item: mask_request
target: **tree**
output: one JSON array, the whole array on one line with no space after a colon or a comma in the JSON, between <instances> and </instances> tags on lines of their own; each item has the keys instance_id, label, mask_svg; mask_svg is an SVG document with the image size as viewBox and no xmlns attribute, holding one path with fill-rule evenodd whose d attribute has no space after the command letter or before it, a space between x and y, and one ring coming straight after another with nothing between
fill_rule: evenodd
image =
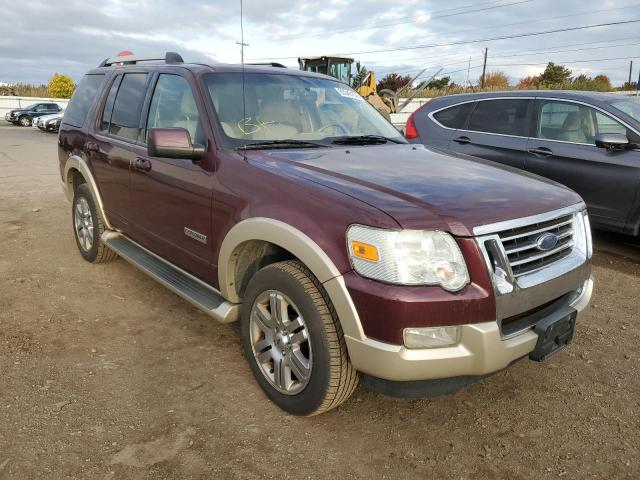
<instances>
[{"instance_id":1,"label":"tree","mask_svg":"<svg viewBox=\"0 0 640 480\"><path fill-rule=\"evenodd\" d=\"M49 95L55 98L70 98L74 91L76 86L73 80L68 76L56 73L55 72L49 81L48 86Z\"/></svg>"},{"instance_id":2,"label":"tree","mask_svg":"<svg viewBox=\"0 0 640 480\"><path fill-rule=\"evenodd\" d=\"M566 67L561 65L557 65L552 62L549 62L546 67L544 72L539 76L539 83L544 86L560 86L570 81L572 72Z\"/></svg>"},{"instance_id":3,"label":"tree","mask_svg":"<svg viewBox=\"0 0 640 480\"><path fill-rule=\"evenodd\" d=\"M527 76L520 79L518 85L516 85L520 88L528 89L531 88L535 88L539 83L539 77L537 76Z\"/></svg>"},{"instance_id":4,"label":"tree","mask_svg":"<svg viewBox=\"0 0 640 480\"><path fill-rule=\"evenodd\" d=\"M448 86L450 81L450 77L446 76L447 77L435 78L429 82L427 84L425 88L434 89L440 89L444 88Z\"/></svg>"},{"instance_id":5,"label":"tree","mask_svg":"<svg viewBox=\"0 0 640 480\"><path fill-rule=\"evenodd\" d=\"M388 89L397 91L411 82L412 77L409 75L402 76L396 73L390 73L377 83L377 90Z\"/></svg>"},{"instance_id":6,"label":"tree","mask_svg":"<svg viewBox=\"0 0 640 480\"><path fill-rule=\"evenodd\" d=\"M608 76L603 74L599 74L593 78L594 86L596 90L603 91L611 91L613 88L610 80Z\"/></svg>"},{"instance_id":7,"label":"tree","mask_svg":"<svg viewBox=\"0 0 640 480\"><path fill-rule=\"evenodd\" d=\"M360 87L369 72L365 66L361 66L360 63L357 63L356 68L356 73L352 79L352 88L356 89Z\"/></svg>"},{"instance_id":8,"label":"tree","mask_svg":"<svg viewBox=\"0 0 640 480\"><path fill-rule=\"evenodd\" d=\"M499 89L504 89L509 87L509 81L507 76L504 72L500 71L495 71L491 72L488 72L485 74L484 85L485 88Z\"/></svg>"}]
</instances>

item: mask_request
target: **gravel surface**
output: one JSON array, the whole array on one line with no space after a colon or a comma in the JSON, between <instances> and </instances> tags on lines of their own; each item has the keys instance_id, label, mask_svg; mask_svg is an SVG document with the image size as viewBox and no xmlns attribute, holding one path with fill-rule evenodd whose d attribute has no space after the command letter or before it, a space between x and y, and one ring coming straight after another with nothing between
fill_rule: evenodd
<instances>
[{"instance_id":1,"label":"gravel surface","mask_svg":"<svg viewBox=\"0 0 640 480\"><path fill-rule=\"evenodd\" d=\"M419 479L640 478L640 331L638 307L640 292L640 247L627 239L600 234L594 259L595 293L591 306L579 317L576 340L564 351L541 364L525 360L454 395L430 399L404 400L373 394L360 386L350 401L328 414L308 419L287 416L268 401L254 381L240 350L237 327L218 324L122 260L94 267L79 256L72 235L70 208L59 188L56 136L24 128L0 125L0 479L124 479L202 478L213 479L360 478Z\"/></svg>"}]
</instances>

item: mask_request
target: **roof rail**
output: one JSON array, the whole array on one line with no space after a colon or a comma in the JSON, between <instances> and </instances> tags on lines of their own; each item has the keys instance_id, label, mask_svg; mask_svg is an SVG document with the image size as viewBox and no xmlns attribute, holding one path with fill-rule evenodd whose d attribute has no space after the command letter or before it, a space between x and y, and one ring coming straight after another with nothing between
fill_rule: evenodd
<instances>
[{"instance_id":1,"label":"roof rail","mask_svg":"<svg viewBox=\"0 0 640 480\"><path fill-rule=\"evenodd\" d=\"M280 63L276 62L266 62L262 63L246 63L246 65L259 66L268 66L280 68L287 68L286 66Z\"/></svg>"},{"instance_id":2,"label":"roof rail","mask_svg":"<svg viewBox=\"0 0 640 480\"><path fill-rule=\"evenodd\" d=\"M116 64L131 65L146 61L157 61L162 60L167 64L173 64L184 63L182 56L180 54L173 52L166 52L163 57L159 55L157 56L147 57L132 55L114 57L105 59L99 66L99 68Z\"/></svg>"}]
</instances>

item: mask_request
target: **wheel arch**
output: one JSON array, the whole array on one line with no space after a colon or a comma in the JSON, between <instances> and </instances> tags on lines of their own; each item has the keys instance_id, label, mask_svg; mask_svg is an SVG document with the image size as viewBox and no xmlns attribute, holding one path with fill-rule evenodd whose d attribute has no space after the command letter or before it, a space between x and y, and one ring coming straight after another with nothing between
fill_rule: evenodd
<instances>
[{"instance_id":1,"label":"wheel arch","mask_svg":"<svg viewBox=\"0 0 640 480\"><path fill-rule=\"evenodd\" d=\"M337 313L345 335L357 338L365 338L357 312L346 287L342 274L330 258L314 240L301 231L284 222L269 218L257 217L242 221L232 227L223 240L218 257L218 277L220 291L225 298L234 303L242 303L241 293L248 280L245 267L242 266L243 256L251 246L251 242L258 242L263 246L272 245L276 248L267 251L274 255L274 262L286 259L296 259L303 263L323 285ZM251 264L250 254L249 259L245 259L245 264ZM253 265L254 270L261 265ZM272 262L268 260L263 266Z\"/></svg>"},{"instance_id":2,"label":"wheel arch","mask_svg":"<svg viewBox=\"0 0 640 480\"><path fill-rule=\"evenodd\" d=\"M103 203L94 177L85 160L76 155L71 155L65 162L63 177L63 187L66 196L69 201L73 201L75 190L79 182L79 177L81 177L87 185L96 203L96 206L107 229L113 229L105 213Z\"/></svg>"}]
</instances>

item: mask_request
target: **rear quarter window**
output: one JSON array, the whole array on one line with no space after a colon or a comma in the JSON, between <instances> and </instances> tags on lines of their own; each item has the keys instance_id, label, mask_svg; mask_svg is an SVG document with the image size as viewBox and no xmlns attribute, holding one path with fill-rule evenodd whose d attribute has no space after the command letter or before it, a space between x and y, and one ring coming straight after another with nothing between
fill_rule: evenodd
<instances>
[{"instance_id":1,"label":"rear quarter window","mask_svg":"<svg viewBox=\"0 0 640 480\"><path fill-rule=\"evenodd\" d=\"M469 102L441 110L435 113L433 116L436 121L445 127L458 129L463 128L467 118L474 104L473 102Z\"/></svg>"},{"instance_id":2,"label":"rear quarter window","mask_svg":"<svg viewBox=\"0 0 640 480\"><path fill-rule=\"evenodd\" d=\"M64 114L63 122L78 127L82 127L85 121L87 115L94 101L97 97L100 91L104 78L104 74L86 74L76 89Z\"/></svg>"}]
</instances>

